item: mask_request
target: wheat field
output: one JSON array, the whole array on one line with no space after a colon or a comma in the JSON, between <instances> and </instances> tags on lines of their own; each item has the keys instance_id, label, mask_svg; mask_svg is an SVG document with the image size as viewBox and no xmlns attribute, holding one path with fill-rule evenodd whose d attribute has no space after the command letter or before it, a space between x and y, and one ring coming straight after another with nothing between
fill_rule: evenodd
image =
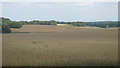
<instances>
[{"instance_id":1,"label":"wheat field","mask_svg":"<svg viewBox=\"0 0 120 68\"><path fill-rule=\"evenodd\" d=\"M20 29L12 29L12 33L4 34L1 36L3 37L2 42L2 51L3 66L116 66L118 63L118 32L117 28L111 29L113 28L86 28L78 27L62 26L58 26L40 25L25 25Z\"/></svg>"}]
</instances>

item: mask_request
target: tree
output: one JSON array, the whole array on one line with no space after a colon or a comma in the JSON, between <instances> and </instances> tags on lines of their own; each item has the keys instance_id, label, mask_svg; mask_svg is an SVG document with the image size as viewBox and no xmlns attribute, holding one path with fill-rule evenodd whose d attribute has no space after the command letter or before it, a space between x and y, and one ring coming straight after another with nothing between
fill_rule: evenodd
<instances>
[{"instance_id":1,"label":"tree","mask_svg":"<svg viewBox=\"0 0 120 68\"><path fill-rule=\"evenodd\" d=\"M21 28L22 27L22 23L20 22L13 21L10 25L11 28Z\"/></svg>"},{"instance_id":2,"label":"tree","mask_svg":"<svg viewBox=\"0 0 120 68\"><path fill-rule=\"evenodd\" d=\"M10 19L1 17L0 19L1 21L2 33L10 33L11 31L10 27L10 23L12 23L12 21Z\"/></svg>"},{"instance_id":3,"label":"tree","mask_svg":"<svg viewBox=\"0 0 120 68\"><path fill-rule=\"evenodd\" d=\"M53 20L50 20L49 23L51 25L57 25L57 22Z\"/></svg>"},{"instance_id":4,"label":"tree","mask_svg":"<svg viewBox=\"0 0 120 68\"><path fill-rule=\"evenodd\" d=\"M10 27L11 28L21 28L23 24L23 23L27 23L26 22L22 22L14 21L9 20L11 19L1 17L0 19L1 23L0 21L1 24L0 24L2 28L1 32L4 33L10 33L11 31Z\"/></svg>"},{"instance_id":5,"label":"tree","mask_svg":"<svg viewBox=\"0 0 120 68\"><path fill-rule=\"evenodd\" d=\"M9 25L2 25L2 33L11 33L11 29L10 29Z\"/></svg>"},{"instance_id":6,"label":"tree","mask_svg":"<svg viewBox=\"0 0 120 68\"><path fill-rule=\"evenodd\" d=\"M75 22L74 21L73 26L85 26L85 23L81 22Z\"/></svg>"}]
</instances>

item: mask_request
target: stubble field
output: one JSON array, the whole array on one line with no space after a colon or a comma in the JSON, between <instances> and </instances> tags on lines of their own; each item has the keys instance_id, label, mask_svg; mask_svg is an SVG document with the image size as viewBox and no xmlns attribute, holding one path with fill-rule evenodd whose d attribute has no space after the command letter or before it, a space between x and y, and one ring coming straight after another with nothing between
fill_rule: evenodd
<instances>
[{"instance_id":1,"label":"stubble field","mask_svg":"<svg viewBox=\"0 0 120 68\"><path fill-rule=\"evenodd\" d=\"M107 29L101 28L90 28L76 27L62 26L58 26L40 25L25 25L20 29L12 29L12 33L5 34L1 35L3 36L2 44L3 54L2 56L3 62L2 62L4 66L107 66L116 66L118 63L118 32L117 28L111 28L113 29L105 28Z\"/></svg>"}]
</instances>

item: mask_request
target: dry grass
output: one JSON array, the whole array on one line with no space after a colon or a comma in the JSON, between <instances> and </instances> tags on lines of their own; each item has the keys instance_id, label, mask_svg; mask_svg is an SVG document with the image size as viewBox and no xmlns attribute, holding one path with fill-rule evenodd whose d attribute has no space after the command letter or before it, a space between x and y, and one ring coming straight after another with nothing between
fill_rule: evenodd
<instances>
[{"instance_id":1,"label":"dry grass","mask_svg":"<svg viewBox=\"0 0 120 68\"><path fill-rule=\"evenodd\" d=\"M2 67L2 34L0 34L0 67Z\"/></svg>"},{"instance_id":2,"label":"dry grass","mask_svg":"<svg viewBox=\"0 0 120 68\"><path fill-rule=\"evenodd\" d=\"M118 55L118 38L117 40L118 36L117 29L96 29L86 28L86 29L71 27L52 26L30 25L25 25L22 29L18 30L14 30L13 28L13 32L17 32L19 33L3 34L3 65L6 66L104 66L108 65L109 66L113 66L117 65ZM26 32L31 32L29 33L24 33Z\"/></svg>"}]
</instances>

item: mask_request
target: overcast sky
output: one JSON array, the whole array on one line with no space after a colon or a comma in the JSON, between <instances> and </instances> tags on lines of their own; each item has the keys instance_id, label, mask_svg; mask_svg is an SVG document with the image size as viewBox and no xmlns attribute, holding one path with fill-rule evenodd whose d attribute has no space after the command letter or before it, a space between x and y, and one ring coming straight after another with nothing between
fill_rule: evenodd
<instances>
[{"instance_id":1,"label":"overcast sky","mask_svg":"<svg viewBox=\"0 0 120 68\"><path fill-rule=\"evenodd\" d=\"M49 20L66 21L114 21L118 20L118 6L117 2L3 2L2 5L2 17L6 17L11 19L12 20L17 20L15 21L24 20L28 20L26 21L35 20Z\"/></svg>"}]
</instances>

